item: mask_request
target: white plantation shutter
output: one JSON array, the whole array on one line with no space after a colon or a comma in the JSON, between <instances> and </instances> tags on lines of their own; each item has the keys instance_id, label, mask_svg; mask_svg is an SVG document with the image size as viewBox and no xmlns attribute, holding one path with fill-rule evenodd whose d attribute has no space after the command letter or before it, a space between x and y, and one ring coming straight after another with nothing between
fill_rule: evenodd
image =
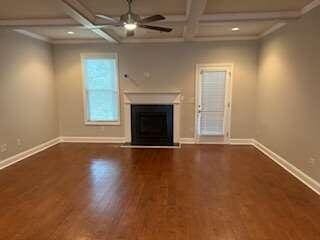
<instances>
[{"instance_id":1,"label":"white plantation shutter","mask_svg":"<svg viewBox=\"0 0 320 240\"><path fill-rule=\"evenodd\" d=\"M200 116L200 135L224 135L224 125L225 103L225 99L227 72L225 71L203 71L201 75L201 93Z\"/></svg>"}]
</instances>

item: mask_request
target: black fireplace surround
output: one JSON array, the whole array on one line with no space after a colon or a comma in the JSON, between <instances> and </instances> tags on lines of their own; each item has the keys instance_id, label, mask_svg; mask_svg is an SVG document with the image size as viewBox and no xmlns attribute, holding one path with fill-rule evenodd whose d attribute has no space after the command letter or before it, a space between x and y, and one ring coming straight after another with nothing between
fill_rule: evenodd
<instances>
[{"instance_id":1,"label":"black fireplace surround","mask_svg":"<svg viewBox=\"0 0 320 240\"><path fill-rule=\"evenodd\" d=\"M138 146L174 146L173 137L173 105L131 105L131 130L132 140L131 144Z\"/></svg>"}]
</instances>

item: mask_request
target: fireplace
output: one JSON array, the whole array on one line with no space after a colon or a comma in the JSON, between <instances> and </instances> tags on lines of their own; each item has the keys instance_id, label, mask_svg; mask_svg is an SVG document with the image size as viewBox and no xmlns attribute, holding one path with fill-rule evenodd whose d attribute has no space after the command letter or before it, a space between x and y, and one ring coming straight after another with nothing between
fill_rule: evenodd
<instances>
[{"instance_id":1,"label":"fireplace","mask_svg":"<svg viewBox=\"0 0 320 240\"><path fill-rule=\"evenodd\" d=\"M154 146L167 147L169 144L162 144L162 146L149 139L147 143L138 143L135 138L139 134L144 135L147 129L142 129L142 133L132 129L132 117L134 118L133 112L132 110L134 105L139 106L153 107L154 109L158 106L169 106L169 108L173 109L172 125L168 123L167 127L171 128L173 132L173 146L172 146L170 138L170 147L176 147L180 144L180 128L181 96L181 92L178 90L171 91L163 90L165 91L155 90L142 91L138 90L134 91L129 91L125 90L124 93L124 115L125 135L125 139L126 143L124 147L136 146L139 147L148 145L152 147ZM156 132L153 132L151 136L155 136ZM160 137L163 141L163 133ZM136 145L132 145L134 141ZM134 137L132 136L134 133Z\"/></svg>"},{"instance_id":2,"label":"fireplace","mask_svg":"<svg viewBox=\"0 0 320 240\"><path fill-rule=\"evenodd\" d=\"M173 136L174 114L174 110L173 105L151 105L131 104L131 144L141 146L173 146L174 144Z\"/></svg>"}]
</instances>

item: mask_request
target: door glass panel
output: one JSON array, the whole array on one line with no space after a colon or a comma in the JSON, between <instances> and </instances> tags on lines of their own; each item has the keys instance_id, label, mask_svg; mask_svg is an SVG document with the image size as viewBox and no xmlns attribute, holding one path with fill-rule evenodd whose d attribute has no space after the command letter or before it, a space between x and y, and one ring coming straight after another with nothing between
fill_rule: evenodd
<instances>
[{"instance_id":1,"label":"door glass panel","mask_svg":"<svg viewBox=\"0 0 320 240\"><path fill-rule=\"evenodd\" d=\"M224 122L225 106L226 78L227 74L226 71L203 71L201 75L201 89L200 119L200 135L224 135Z\"/></svg>"}]
</instances>

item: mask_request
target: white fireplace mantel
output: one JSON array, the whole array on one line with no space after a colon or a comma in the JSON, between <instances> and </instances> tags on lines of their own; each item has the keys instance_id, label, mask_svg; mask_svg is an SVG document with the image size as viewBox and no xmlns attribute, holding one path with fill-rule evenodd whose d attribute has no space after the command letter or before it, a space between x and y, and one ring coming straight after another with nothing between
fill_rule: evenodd
<instances>
[{"instance_id":1,"label":"white fireplace mantel","mask_svg":"<svg viewBox=\"0 0 320 240\"><path fill-rule=\"evenodd\" d=\"M124 91L125 117L125 134L127 142L131 142L131 105L134 104L172 104L174 107L174 142L179 144L180 140L180 128L181 96L181 91Z\"/></svg>"}]
</instances>

